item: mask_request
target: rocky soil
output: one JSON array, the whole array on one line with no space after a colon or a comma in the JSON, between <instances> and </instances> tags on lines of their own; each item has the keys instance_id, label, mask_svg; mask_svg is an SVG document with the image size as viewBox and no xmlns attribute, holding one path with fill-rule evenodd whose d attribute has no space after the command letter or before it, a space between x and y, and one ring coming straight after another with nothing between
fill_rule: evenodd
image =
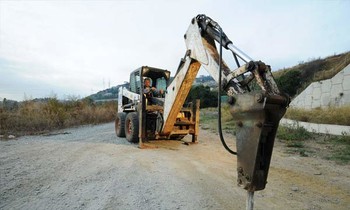
<instances>
[{"instance_id":1,"label":"rocky soil","mask_svg":"<svg viewBox=\"0 0 350 210\"><path fill-rule=\"evenodd\" d=\"M135 145L115 136L113 122L104 125L88 126L58 131L49 135L20 137L14 140L0 141L0 209L245 209L247 192L236 185L236 157L226 152L219 141L218 135L206 130L201 130L198 144L192 145L186 145L179 141L171 141L153 142L157 149L140 149ZM255 209L350 209L350 165L341 165L315 157L300 157L300 155L286 153L283 143L276 141L266 189L255 193ZM232 135L225 138L232 139Z\"/></svg>"}]
</instances>

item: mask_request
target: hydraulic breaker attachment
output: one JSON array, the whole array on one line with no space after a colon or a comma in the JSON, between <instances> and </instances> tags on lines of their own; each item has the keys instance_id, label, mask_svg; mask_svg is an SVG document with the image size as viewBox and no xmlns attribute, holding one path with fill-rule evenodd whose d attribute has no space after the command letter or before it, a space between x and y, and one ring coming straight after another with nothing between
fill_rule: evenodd
<instances>
[{"instance_id":1,"label":"hydraulic breaker attachment","mask_svg":"<svg viewBox=\"0 0 350 210\"><path fill-rule=\"evenodd\" d=\"M251 93L241 94L230 97L229 102L231 105L230 112L233 117L236 124L236 136L237 158L238 185L241 186L249 192L252 192L264 189L267 182L268 171L272 154L275 137L280 120L283 116L289 103L289 97L285 97L280 95L265 95L264 93L250 92Z\"/></svg>"}]
</instances>

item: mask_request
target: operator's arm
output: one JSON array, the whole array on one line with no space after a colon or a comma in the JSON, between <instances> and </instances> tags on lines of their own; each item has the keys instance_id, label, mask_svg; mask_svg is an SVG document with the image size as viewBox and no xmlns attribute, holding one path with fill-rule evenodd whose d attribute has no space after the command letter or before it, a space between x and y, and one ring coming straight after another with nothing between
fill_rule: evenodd
<instances>
[{"instance_id":1,"label":"operator's arm","mask_svg":"<svg viewBox=\"0 0 350 210\"><path fill-rule=\"evenodd\" d=\"M156 89L158 88L152 87L152 90L154 94L154 96L158 97L163 96L161 95L165 92L164 91L163 89L158 89L160 90Z\"/></svg>"},{"instance_id":2,"label":"operator's arm","mask_svg":"<svg viewBox=\"0 0 350 210\"><path fill-rule=\"evenodd\" d=\"M164 91L162 89L158 90L157 88L153 87L145 87L143 93L147 95L151 94L153 96L157 97L161 95L161 93L162 95Z\"/></svg>"},{"instance_id":3,"label":"operator's arm","mask_svg":"<svg viewBox=\"0 0 350 210\"><path fill-rule=\"evenodd\" d=\"M151 92L151 88L149 87L145 87L143 93L145 94L149 94Z\"/></svg>"}]
</instances>

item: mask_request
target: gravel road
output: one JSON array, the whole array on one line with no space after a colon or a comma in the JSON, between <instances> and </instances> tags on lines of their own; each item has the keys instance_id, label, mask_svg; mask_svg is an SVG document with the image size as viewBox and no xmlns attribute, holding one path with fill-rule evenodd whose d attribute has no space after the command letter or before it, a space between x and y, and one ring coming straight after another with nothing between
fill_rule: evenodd
<instances>
[{"instance_id":1,"label":"gravel road","mask_svg":"<svg viewBox=\"0 0 350 210\"><path fill-rule=\"evenodd\" d=\"M198 144L188 146L178 141L167 141L155 142L158 148L154 149L138 149L137 145L128 143L125 139L117 138L114 132L114 123L92 126L87 126L63 130L44 136L27 136L7 141L0 141L0 209L187 209L245 209L246 191L236 186L236 158L225 151L219 141L217 135L206 130L201 130ZM255 193L255 209L350 209L350 167L337 165L331 162L311 157L302 157L284 153L281 143L276 142L267 185L266 189Z\"/></svg>"}]
</instances>

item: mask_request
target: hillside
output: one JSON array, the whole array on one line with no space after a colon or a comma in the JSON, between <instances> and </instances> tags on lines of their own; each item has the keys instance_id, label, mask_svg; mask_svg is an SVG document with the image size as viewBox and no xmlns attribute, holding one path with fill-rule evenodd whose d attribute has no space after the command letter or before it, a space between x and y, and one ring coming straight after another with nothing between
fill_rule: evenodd
<instances>
[{"instance_id":1,"label":"hillside","mask_svg":"<svg viewBox=\"0 0 350 210\"><path fill-rule=\"evenodd\" d=\"M279 70L273 73L277 83L284 92L288 93L292 97L298 94L304 90L308 86L313 82L319 81L331 78L343 69L350 64L350 52L340 54L331 56L322 59L320 58L316 59L306 62L302 62L295 66L288 68Z\"/></svg>"},{"instance_id":2,"label":"hillside","mask_svg":"<svg viewBox=\"0 0 350 210\"><path fill-rule=\"evenodd\" d=\"M313 82L331 78L335 75L350 63L350 52L340 54L331 56L324 58L319 58L306 62L302 62L295 66L288 68L278 70L273 73L277 83L284 92L288 93L292 97L303 91L307 86ZM118 97L118 93L119 87L124 86L128 87L129 83L118 85L98 92L89 96L88 97L94 100L111 99L115 99ZM194 86L200 85L207 86L214 89L217 85L213 79L209 76L202 76L197 77L194 83Z\"/></svg>"},{"instance_id":3,"label":"hillside","mask_svg":"<svg viewBox=\"0 0 350 210\"><path fill-rule=\"evenodd\" d=\"M118 97L119 88L122 87L129 87L129 83L126 83L119 85L103 90L100 91L87 97L95 101L98 100L115 99L119 98Z\"/></svg>"}]
</instances>

